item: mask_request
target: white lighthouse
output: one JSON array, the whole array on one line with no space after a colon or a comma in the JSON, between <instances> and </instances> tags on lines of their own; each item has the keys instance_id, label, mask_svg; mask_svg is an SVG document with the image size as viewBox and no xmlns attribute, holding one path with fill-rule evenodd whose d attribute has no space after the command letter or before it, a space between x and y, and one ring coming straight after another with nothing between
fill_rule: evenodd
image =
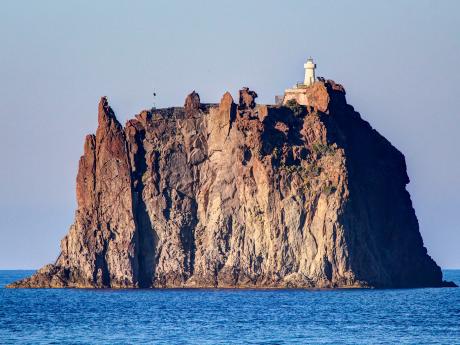
<instances>
[{"instance_id":1,"label":"white lighthouse","mask_svg":"<svg viewBox=\"0 0 460 345\"><path fill-rule=\"evenodd\" d=\"M311 57L304 63L305 73L303 82L297 83L291 88L286 89L283 97L275 97L275 103L285 105L289 102L293 100L300 105L309 106L312 102L311 98L316 89L317 84L315 84L315 73L316 65ZM324 82L324 78L319 78L319 82Z\"/></svg>"},{"instance_id":2,"label":"white lighthouse","mask_svg":"<svg viewBox=\"0 0 460 345\"><path fill-rule=\"evenodd\" d=\"M305 71L304 85L307 86L309 86L313 84L315 80L315 72L316 64L314 63L312 58L310 57L304 65Z\"/></svg>"}]
</instances>

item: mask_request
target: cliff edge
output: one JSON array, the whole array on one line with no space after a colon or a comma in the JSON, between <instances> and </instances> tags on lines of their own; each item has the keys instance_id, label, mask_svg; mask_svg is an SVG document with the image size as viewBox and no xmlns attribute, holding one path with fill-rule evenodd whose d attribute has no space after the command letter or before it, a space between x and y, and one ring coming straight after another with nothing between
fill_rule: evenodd
<instances>
[{"instance_id":1,"label":"cliff edge","mask_svg":"<svg viewBox=\"0 0 460 345\"><path fill-rule=\"evenodd\" d=\"M143 111L123 127L117 120L106 98L100 100L96 135L87 135L79 165L76 190L78 205L74 222L61 244L61 252L56 262L42 268L29 278L13 283L9 287L146 288L151 287L289 287L318 288L355 287L434 287L450 285L442 280L441 270L428 254L421 237L417 220L406 185L409 181L404 156L366 122L346 101L343 87L331 81L317 81L309 88L308 107L291 102L286 106L256 105L256 92L243 87L237 104L227 92L218 105L202 104L197 93L189 94L183 107Z\"/></svg>"}]
</instances>

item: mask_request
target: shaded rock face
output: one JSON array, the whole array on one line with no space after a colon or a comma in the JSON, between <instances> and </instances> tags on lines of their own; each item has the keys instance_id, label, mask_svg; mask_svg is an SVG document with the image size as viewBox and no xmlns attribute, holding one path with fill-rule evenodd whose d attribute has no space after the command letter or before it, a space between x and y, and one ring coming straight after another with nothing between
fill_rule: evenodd
<instances>
[{"instance_id":1,"label":"shaded rock face","mask_svg":"<svg viewBox=\"0 0 460 345\"><path fill-rule=\"evenodd\" d=\"M239 108L240 110L247 109L251 109L255 108L256 105L255 100L258 96L257 96L256 92L249 90L249 88L245 87L239 91Z\"/></svg>"},{"instance_id":2,"label":"shaded rock face","mask_svg":"<svg viewBox=\"0 0 460 345\"><path fill-rule=\"evenodd\" d=\"M417 221L406 186L408 182L404 156L366 122L346 102L344 88L330 81L314 83L308 107L295 108L255 105L256 93L246 88L240 91L238 106L227 92L218 105L204 107L195 91L186 98L185 107L143 111L122 128L104 97L100 101L97 134L87 136L77 175L77 209L74 223L61 244L61 254L54 264L45 266L30 278L14 283L10 287L102 287L123 288L148 287L399 287L443 286L441 271L424 248Z\"/></svg>"},{"instance_id":3,"label":"shaded rock face","mask_svg":"<svg viewBox=\"0 0 460 345\"><path fill-rule=\"evenodd\" d=\"M200 109L200 98L198 94L194 90L192 93L187 96L184 105L184 109L187 117L191 117L198 113Z\"/></svg>"}]
</instances>

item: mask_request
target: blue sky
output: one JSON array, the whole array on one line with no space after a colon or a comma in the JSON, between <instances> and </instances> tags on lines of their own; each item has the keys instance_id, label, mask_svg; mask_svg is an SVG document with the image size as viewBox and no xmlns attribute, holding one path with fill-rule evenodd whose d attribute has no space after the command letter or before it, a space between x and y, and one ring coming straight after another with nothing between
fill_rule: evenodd
<instances>
[{"instance_id":1,"label":"blue sky","mask_svg":"<svg viewBox=\"0 0 460 345\"><path fill-rule=\"evenodd\" d=\"M97 103L100 96L107 95L122 124L141 110L152 106L152 91L157 91L157 106L182 105L185 97L192 90L198 91L203 101L217 102L227 89L235 96L239 87L248 86L258 92L260 103L272 103L276 95L303 78L303 62L310 54L317 62L317 74L337 81L346 87L348 101L365 119L405 154L411 182L408 186L421 227L421 232L429 252L442 267L460 268L460 229L458 217L460 202L460 170L458 138L460 131L460 71L460 28L458 23L459 1L407 1L182 1L4 1L0 14L0 118L2 125L0 140L0 268L36 268L55 259L59 251L59 243L72 222L75 208L75 177L85 134L94 132L97 124Z\"/></svg>"}]
</instances>

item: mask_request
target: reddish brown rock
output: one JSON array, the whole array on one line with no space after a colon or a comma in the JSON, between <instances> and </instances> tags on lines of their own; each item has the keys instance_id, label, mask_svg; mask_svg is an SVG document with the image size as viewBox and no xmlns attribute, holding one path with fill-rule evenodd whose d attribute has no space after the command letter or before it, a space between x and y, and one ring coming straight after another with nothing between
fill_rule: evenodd
<instances>
[{"instance_id":1,"label":"reddish brown rock","mask_svg":"<svg viewBox=\"0 0 460 345\"><path fill-rule=\"evenodd\" d=\"M256 93L246 88L241 90L238 107L227 92L217 106L201 106L197 93L187 96L184 108L158 109L141 113L122 128L104 97L99 104L99 124L95 135L87 135L77 177L77 210L74 223L61 244L61 254L54 264L45 266L31 277L9 285L13 287L295 287L404 287L443 286L441 270L426 252L406 185L409 181L403 155L361 118L346 101L343 87L331 81L314 83L308 95L308 106L300 112L284 107L255 104Z\"/></svg>"},{"instance_id":2,"label":"reddish brown rock","mask_svg":"<svg viewBox=\"0 0 460 345\"><path fill-rule=\"evenodd\" d=\"M239 91L239 108L242 109L252 109L256 106L255 99L258 97L256 92L249 90L249 88L245 87Z\"/></svg>"},{"instance_id":3,"label":"reddish brown rock","mask_svg":"<svg viewBox=\"0 0 460 345\"><path fill-rule=\"evenodd\" d=\"M189 94L186 98L184 106L185 114L186 112L187 117L189 117L193 116L199 112L200 108L200 98L198 94L194 90L193 92Z\"/></svg>"}]
</instances>

